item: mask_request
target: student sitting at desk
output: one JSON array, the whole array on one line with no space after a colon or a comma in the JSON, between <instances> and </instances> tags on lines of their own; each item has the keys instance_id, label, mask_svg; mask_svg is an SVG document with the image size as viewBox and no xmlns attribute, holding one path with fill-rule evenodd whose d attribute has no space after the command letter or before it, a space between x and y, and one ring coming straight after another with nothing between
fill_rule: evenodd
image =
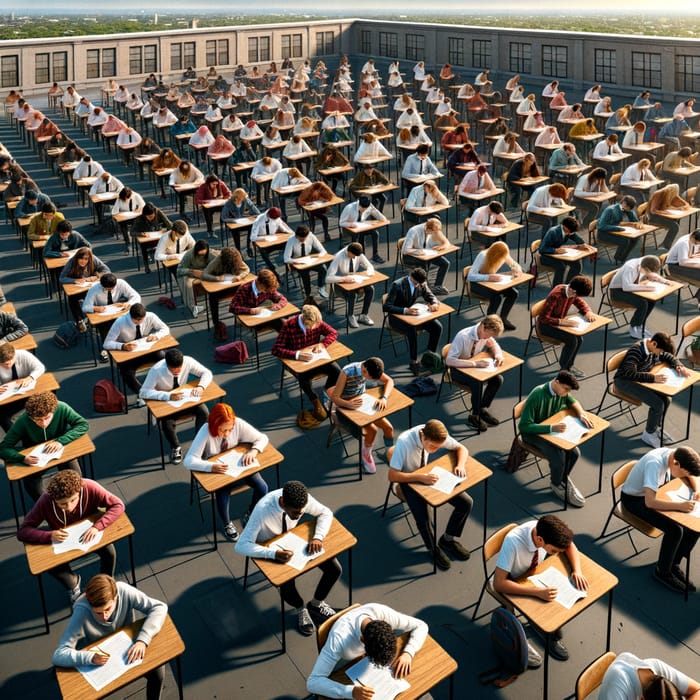
<instances>
[{"instance_id":1,"label":"student sitting at desk","mask_svg":"<svg viewBox=\"0 0 700 700\"><path fill-rule=\"evenodd\" d=\"M616 203L605 208L599 217L596 228L598 240L605 243L618 245L614 255L614 263L620 267L628 258L636 246L639 239L615 235L615 233L625 231L621 224L625 222L635 228L641 227L636 211L636 200L631 195L625 195Z\"/></svg>"},{"instance_id":2,"label":"student sitting at desk","mask_svg":"<svg viewBox=\"0 0 700 700\"><path fill-rule=\"evenodd\" d=\"M330 529L333 518L332 511L309 494L305 485L298 481L288 481L283 488L272 491L259 501L253 510L235 549L236 553L249 557L274 560L283 563L288 561L293 555L291 551L260 544L272 538L294 528L305 513L316 518L315 529L307 548L309 554L320 552L323 547L323 542ZM337 613L325 600L342 573L342 568L336 557L319 564L322 575L310 602L305 606L294 579L280 586L280 593L284 601L293 609L297 616L297 630L304 636L313 635L314 625L318 626Z\"/></svg>"},{"instance_id":3,"label":"student sitting at desk","mask_svg":"<svg viewBox=\"0 0 700 700\"><path fill-rule=\"evenodd\" d=\"M564 169L571 166L584 166L583 162L577 154L575 145L569 142L565 142L557 149L553 151L550 157L548 169L552 176L561 176L560 170Z\"/></svg>"},{"instance_id":4,"label":"student sitting at desk","mask_svg":"<svg viewBox=\"0 0 700 700\"><path fill-rule=\"evenodd\" d=\"M63 285L68 284L74 284L78 282L97 282L102 275L110 272L109 267L102 262L92 251L91 247L84 247L78 249L74 256L68 259L59 276L59 283ZM87 330L81 307L82 298L80 294L73 294L68 298L70 308L74 319L80 332L83 333Z\"/></svg>"},{"instance_id":5,"label":"student sitting at desk","mask_svg":"<svg viewBox=\"0 0 700 700\"><path fill-rule=\"evenodd\" d=\"M329 284L335 284L352 281L355 274L363 269L369 277L374 273L374 268L364 254L363 245L356 241L340 250L334 257L330 265L326 279ZM369 311L374 295L374 285L367 285L360 288L363 295L363 302L361 314L357 318L354 313L354 307L357 291L346 291L339 286L335 287L335 293L344 297L347 301L349 312L347 320L349 326L355 328L362 324L368 326L374 325L374 321L369 317Z\"/></svg>"},{"instance_id":6,"label":"student sitting at desk","mask_svg":"<svg viewBox=\"0 0 700 700\"><path fill-rule=\"evenodd\" d=\"M374 689L358 685L345 685L329 679L335 668L342 662L350 662L365 655L372 664L381 667L391 667L395 678L402 678L410 673L413 658L423 645L428 633L428 625L421 620L398 612L384 605L376 603L369 603L344 613L331 627L327 639L307 680L307 691L318 696L367 700L374 695ZM408 633L409 637L401 653L397 658L397 636Z\"/></svg>"},{"instance_id":7,"label":"student sitting at desk","mask_svg":"<svg viewBox=\"0 0 700 700\"><path fill-rule=\"evenodd\" d=\"M28 326L15 314L0 310L0 346L18 339L28 334Z\"/></svg>"},{"instance_id":8,"label":"student sitting at desk","mask_svg":"<svg viewBox=\"0 0 700 700\"><path fill-rule=\"evenodd\" d=\"M581 570L579 551L573 541L573 532L564 522L554 515L546 515L536 520L530 520L512 529L505 537L499 553L493 578L493 588L498 593L508 595L517 595L534 597L548 603L556 598L557 588L547 587L542 588L517 581L522 578L533 574L539 563L549 556L564 553L572 570L571 577L572 583L577 589L585 591L589 585ZM566 661L569 657L569 652L562 640L562 634L560 629L549 635L549 654L557 660ZM542 660L540 655L528 642L528 666L533 667L539 666Z\"/></svg>"},{"instance_id":9,"label":"student sitting at desk","mask_svg":"<svg viewBox=\"0 0 700 700\"><path fill-rule=\"evenodd\" d=\"M300 207L323 202L328 203L334 199L335 195L333 191L328 185L321 181L315 181L303 190L301 192L298 197L297 202ZM310 221L312 234L315 234L316 220L321 221L325 241L328 242L332 239L329 234L328 206L322 206L307 211Z\"/></svg>"},{"instance_id":10,"label":"student sitting at desk","mask_svg":"<svg viewBox=\"0 0 700 700\"><path fill-rule=\"evenodd\" d=\"M66 258L70 257L70 252L82 247L91 248L90 243L79 232L74 230L71 221L64 220L59 222L54 233L50 237L47 241L42 251L45 258Z\"/></svg>"},{"instance_id":11,"label":"student sitting at desk","mask_svg":"<svg viewBox=\"0 0 700 700\"><path fill-rule=\"evenodd\" d=\"M213 282L225 282L229 277L233 283L244 279L250 272L249 267L244 261L238 249L229 247L224 247L219 254L211 259L200 275L202 280ZM211 316L216 332L225 335L219 324L219 308L218 301L220 294L215 292L209 294ZM226 293L224 289L221 293Z\"/></svg>"},{"instance_id":12,"label":"student sitting at desk","mask_svg":"<svg viewBox=\"0 0 700 700\"><path fill-rule=\"evenodd\" d=\"M593 253L594 249L590 248L578 233L579 223L575 217L567 216L562 219L561 224L554 226L548 230L542 239L539 250L542 264L554 269L553 282L554 286L570 281L576 276L580 274L582 269L582 260L566 259L562 260L552 256L565 254L570 249L586 251Z\"/></svg>"},{"instance_id":13,"label":"student sitting at desk","mask_svg":"<svg viewBox=\"0 0 700 700\"><path fill-rule=\"evenodd\" d=\"M579 389L579 384L573 373L562 369L553 380L535 387L527 397L518 425L518 429L524 442L534 447L545 455L550 467L550 489L557 498L579 508L585 506L585 499L569 476L580 456L579 448L574 446L570 449L563 449L541 438L540 434L564 432L566 424L562 422L551 425L542 423L563 409L572 409L585 427L591 428L593 424L579 402L570 393Z\"/></svg>"},{"instance_id":14,"label":"student sitting at desk","mask_svg":"<svg viewBox=\"0 0 700 700\"><path fill-rule=\"evenodd\" d=\"M196 303L197 299L193 285L198 284L204 270L218 253L210 249L209 243L205 240L198 240L193 247L186 250L177 267L176 277L184 305L189 308L194 319L204 310L203 306Z\"/></svg>"},{"instance_id":15,"label":"student sitting at desk","mask_svg":"<svg viewBox=\"0 0 700 700\"><path fill-rule=\"evenodd\" d=\"M328 252L306 225L299 225L295 231L295 235L289 238L286 243L283 255L284 263L290 268L295 259L315 255L324 255ZM311 292L311 269L298 269L307 303L311 303L313 299ZM325 265L316 265L315 269L317 273L318 292L321 297L328 298L328 293L325 286L327 269Z\"/></svg>"},{"instance_id":16,"label":"student sitting at desk","mask_svg":"<svg viewBox=\"0 0 700 700\"><path fill-rule=\"evenodd\" d=\"M666 251L670 249L680 229L680 219L670 218L667 215L673 212L678 212L682 213L690 209L690 204L681 197L679 185L674 183L665 186L655 191L648 200L649 223L666 229L666 235L658 247L658 251Z\"/></svg>"},{"instance_id":17,"label":"student sitting at desk","mask_svg":"<svg viewBox=\"0 0 700 700\"><path fill-rule=\"evenodd\" d=\"M676 274L694 280L697 288L695 294L695 298L698 302L698 306L700 311L700 229L696 229L692 233L684 235L674 243L669 252L666 261L670 275Z\"/></svg>"},{"instance_id":18,"label":"student sitting at desk","mask_svg":"<svg viewBox=\"0 0 700 700\"><path fill-rule=\"evenodd\" d=\"M30 351L16 349L10 342L0 344L0 400L4 398L5 393L12 387L22 387L29 386L45 373L45 366ZM7 404L0 404L0 426L6 434L12 426L12 418L24 408L25 400L21 399Z\"/></svg>"},{"instance_id":19,"label":"student sitting at desk","mask_svg":"<svg viewBox=\"0 0 700 700\"><path fill-rule=\"evenodd\" d=\"M30 220L27 233L28 239L32 241L46 240L53 234L54 234L59 223L65 219L63 213L57 211L56 207L52 202L47 202L42 205L39 212L33 215Z\"/></svg>"},{"instance_id":20,"label":"student sitting at desk","mask_svg":"<svg viewBox=\"0 0 700 700\"><path fill-rule=\"evenodd\" d=\"M259 315L264 309L279 310L288 304L287 299L278 290L279 282L273 272L267 269L261 269L254 280L241 285L237 288L228 310L235 315ZM279 331L283 323L282 319L270 321L269 325Z\"/></svg>"},{"instance_id":21,"label":"student sitting at desk","mask_svg":"<svg viewBox=\"0 0 700 700\"><path fill-rule=\"evenodd\" d=\"M241 462L244 466L252 464L269 443L268 437L240 418L236 416L231 406L224 403L218 403L212 409L205 424L200 427L185 457L183 464L188 470L221 474L226 473L228 465L218 460L213 462L208 459L244 443L249 446L242 456ZM230 484L216 491L215 497L218 514L224 526L224 536L234 543L240 535L230 517ZM268 485L258 472L241 479L253 492L247 514L249 516L260 499L268 493Z\"/></svg>"},{"instance_id":22,"label":"student sitting at desk","mask_svg":"<svg viewBox=\"0 0 700 700\"><path fill-rule=\"evenodd\" d=\"M630 512L648 524L664 532L657 564L653 573L655 578L672 590L683 593L687 584L690 591L696 590L692 582L688 582L680 563L683 558L688 558L700 535L664 516L663 512L672 511L688 513L695 508L700 497L700 457L694 449L685 446L677 448L663 448L653 449L636 462L622 486L621 499L623 506ZM691 499L678 502L662 500L657 497L657 491L666 481L679 478L690 491Z\"/></svg>"},{"instance_id":23,"label":"student sitting at desk","mask_svg":"<svg viewBox=\"0 0 700 700\"><path fill-rule=\"evenodd\" d=\"M448 199L440 190L436 183L432 179L420 184L414 186L410 191L404 205L404 216L407 221L414 223L419 223L422 212L420 210L438 205L448 206Z\"/></svg>"},{"instance_id":24,"label":"student sitting at desk","mask_svg":"<svg viewBox=\"0 0 700 700\"><path fill-rule=\"evenodd\" d=\"M404 163L401 174L402 178L429 177L433 178L439 177L441 173L433 163L429 157L430 147L426 144L421 144L416 148L416 152L407 157Z\"/></svg>"},{"instance_id":25,"label":"student sitting at desk","mask_svg":"<svg viewBox=\"0 0 700 700\"><path fill-rule=\"evenodd\" d=\"M100 516L82 536L81 541L87 543L95 539L99 533L115 522L125 510L124 502L93 480L82 478L78 472L65 468L51 478L44 493L38 499L23 521L16 535L21 542L48 545L64 541L69 535L67 528L101 511ZM81 576L73 572L69 562L50 569L48 573L62 584L69 594L71 606L75 604L81 593ZM100 573L113 576L116 568L116 549L110 544L95 550L100 560ZM43 521L47 523L48 529L39 528Z\"/></svg>"},{"instance_id":26,"label":"student sitting at desk","mask_svg":"<svg viewBox=\"0 0 700 700\"><path fill-rule=\"evenodd\" d=\"M636 343L628 349L614 377L615 386L624 394L635 398L649 406L645 429L641 436L642 441L653 448L659 448L661 444L661 425L662 419L672 400L639 383L666 383L666 376L662 374L653 374L650 369L662 362L666 363L680 376L688 376L688 371L675 356L675 345L668 334L658 331L649 338L645 338ZM673 438L664 431L663 437L665 442L671 442Z\"/></svg>"},{"instance_id":27,"label":"student sitting at desk","mask_svg":"<svg viewBox=\"0 0 700 700\"><path fill-rule=\"evenodd\" d=\"M136 213L140 213L143 208L145 201L139 193L134 191L130 187L124 186L119 192L118 196L113 205L111 212L113 216L124 213L129 214ZM126 249L125 251L128 255L130 242L129 229L129 220L118 221L118 225L121 232Z\"/></svg>"},{"instance_id":28,"label":"student sitting at desk","mask_svg":"<svg viewBox=\"0 0 700 700\"><path fill-rule=\"evenodd\" d=\"M214 200L224 200L229 198L231 193L226 184L215 174L209 174L201 185L197 189L195 195L195 201L202 209L207 229L208 238L215 239L219 236L213 231L214 221L214 208L203 206Z\"/></svg>"},{"instance_id":29,"label":"student sitting at desk","mask_svg":"<svg viewBox=\"0 0 700 700\"><path fill-rule=\"evenodd\" d=\"M50 198L44 194L32 189L26 189L23 196L19 201L15 209L15 219L28 218L39 212L44 204L50 203Z\"/></svg>"},{"instance_id":30,"label":"student sitting at desk","mask_svg":"<svg viewBox=\"0 0 700 700\"><path fill-rule=\"evenodd\" d=\"M108 635L117 632L132 621L136 610L146 616L134 642L126 652L126 663L132 664L144 658L147 648L162 627L167 613L167 604L153 598L124 582L116 582L112 575L100 574L90 579L85 590L85 595L76 602L72 616L53 655L52 662L57 667L81 667L106 664L110 657L98 648L90 648L93 643ZM160 700L164 681L164 666L159 666L146 674L146 700ZM80 642L86 643L80 650L76 648Z\"/></svg>"},{"instance_id":31,"label":"student sitting at desk","mask_svg":"<svg viewBox=\"0 0 700 700\"><path fill-rule=\"evenodd\" d=\"M171 229L173 225L169 219L160 208L149 202L147 202L144 206L139 216L133 220L132 229L133 234L138 238L153 233L157 233ZM150 256L151 251L157 250L158 245L164 236L160 238L154 237L149 242L141 242L140 245L144 264L145 272L150 275L150 265L151 261ZM182 222L185 231L187 231L186 224Z\"/></svg>"},{"instance_id":32,"label":"student sitting at desk","mask_svg":"<svg viewBox=\"0 0 700 700\"><path fill-rule=\"evenodd\" d=\"M409 266L435 265L437 269L435 284L432 288L433 294L442 296L450 293L443 284L450 267L449 259L442 255L437 255L426 262L416 257L426 251L442 251L450 244L442 229L442 223L438 217L431 217L424 223L413 226L407 231L401 251L404 263Z\"/></svg>"}]
</instances>

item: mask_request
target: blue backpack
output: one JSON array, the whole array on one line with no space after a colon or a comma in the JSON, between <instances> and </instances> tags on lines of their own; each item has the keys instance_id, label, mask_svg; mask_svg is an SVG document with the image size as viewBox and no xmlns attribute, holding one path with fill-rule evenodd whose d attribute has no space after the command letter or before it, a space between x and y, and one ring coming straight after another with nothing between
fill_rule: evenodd
<instances>
[{"instance_id":1,"label":"blue backpack","mask_svg":"<svg viewBox=\"0 0 700 700\"><path fill-rule=\"evenodd\" d=\"M515 681L528 667L528 648L527 639L523 628L516 616L504 608L498 608L492 613L490 625L490 635L493 648L500 664L496 667L484 672L478 676L480 681L483 685L493 684L498 687L504 687Z\"/></svg>"}]
</instances>

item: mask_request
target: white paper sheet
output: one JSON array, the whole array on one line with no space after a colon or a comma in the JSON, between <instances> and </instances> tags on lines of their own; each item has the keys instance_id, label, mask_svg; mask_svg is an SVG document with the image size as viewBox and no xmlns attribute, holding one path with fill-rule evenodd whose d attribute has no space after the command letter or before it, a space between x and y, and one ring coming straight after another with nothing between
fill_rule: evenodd
<instances>
[{"instance_id":1,"label":"white paper sheet","mask_svg":"<svg viewBox=\"0 0 700 700\"><path fill-rule=\"evenodd\" d=\"M293 262L295 266L308 266L312 264L318 260L312 256L307 255L294 259Z\"/></svg>"},{"instance_id":2,"label":"white paper sheet","mask_svg":"<svg viewBox=\"0 0 700 700\"><path fill-rule=\"evenodd\" d=\"M144 338L140 338L142 339L137 339L130 341L136 345L135 350L138 351L142 351L150 349L157 341L149 341Z\"/></svg>"},{"instance_id":3,"label":"white paper sheet","mask_svg":"<svg viewBox=\"0 0 700 700\"><path fill-rule=\"evenodd\" d=\"M4 385L8 388L0 395L0 402L1 402L11 397L27 393L36 387L36 380L32 380L30 383L23 387L18 385L21 380L12 380Z\"/></svg>"},{"instance_id":4,"label":"white paper sheet","mask_svg":"<svg viewBox=\"0 0 700 700\"><path fill-rule=\"evenodd\" d=\"M173 400L171 399L167 401L168 404L176 408L179 408L187 403L196 402L198 399L198 397L193 395L191 389L181 389L182 393L184 394L182 398L178 400Z\"/></svg>"},{"instance_id":5,"label":"white paper sheet","mask_svg":"<svg viewBox=\"0 0 700 700\"><path fill-rule=\"evenodd\" d=\"M362 403L360 406L355 408L357 411L370 416L376 414L378 409L376 408L377 398L371 395L365 393L361 395Z\"/></svg>"},{"instance_id":6,"label":"white paper sheet","mask_svg":"<svg viewBox=\"0 0 700 700\"><path fill-rule=\"evenodd\" d=\"M418 310L417 316L420 317L428 316L431 313L427 304L419 303L415 303L409 308Z\"/></svg>"},{"instance_id":7,"label":"white paper sheet","mask_svg":"<svg viewBox=\"0 0 700 700\"><path fill-rule=\"evenodd\" d=\"M113 315L121 312L122 308L113 304L111 305L106 305L102 311L98 312L97 311L98 315L105 316Z\"/></svg>"},{"instance_id":8,"label":"white paper sheet","mask_svg":"<svg viewBox=\"0 0 700 700\"><path fill-rule=\"evenodd\" d=\"M438 476L438 481L430 486L441 493L450 494L456 486L464 480L464 477L459 477L455 474L442 468L435 466L430 472L430 474L434 474Z\"/></svg>"},{"instance_id":9,"label":"white paper sheet","mask_svg":"<svg viewBox=\"0 0 700 700\"><path fill-rule=\"evenodd\" d=\"M271 546L275 549L284 550L288 550L294 553L292 558L285 564L298 570L302 570L308 562L320 556L324 553L323 549L318 553L310 555L307 552L308 542L292 532L288 532Z\"/></svg>"},{"instance_id":10,"label":"white paper sheet","mask_svg":"<svg viewBox=\"0 0 700 700\"><path fill-rule=\"evenodd\" d=\"M127 665L126 654L133 642L126 633L122 631L99 644L99 649L109 654L109 659L106 664L100 666L94 665L77 667L80 672L95 690L99 691L110 683L118 678L131 668L142 663L142 659ZM94 646L88 650L97 651Z\"/></svg>"},{"instance_id":11,"label":"white paper sheet","mask_svg":"<svg viewBox=\"0 0 700 700\"><path fill-rule=\"evenodd\" d=\"M682 485L681 487L675 490L667 492L668 497L675 502L686 502L692 499L695 494L691 495L690 489L686 485ZM695 501L694 509L687 514L700 519L700 502Z\"/></svg>"},{"instance_id":12,"label":"white paper sheet","mask_svg":"<svg viewBox=\"0 0 700 700\"><path fill-rule=\"evenodd\" d=\"M243 453L232 451L218 457L217 462L221 464L226 464L227 466L226 474L232 477L237 478L246 471L260 466L259 462L257 459L247 465L242 464Z\"/></svg>"},{"instance_id":13,"label":"white paper sheet","mask_svg":"<svg viewBox=\"0 0 700 700\"><path fill-rule=\"evenodd\" d=\"M65 528L69 534L68 538L61 542L52 542L54 554L62 554L66 552L74 550L87 551L93 548L101 542L103 535L103 531L99 530L97 536L88 543L84 543L80 540L84 533L92 527L93 523L88 520L84 520Z\"/></svg>"},{"instance_id":14,"label":"white paper sheet","mask_svg":"<svg viewBox=\"0 0 700 700\"><path fill-rule=\"evenodd\" d=\"M329 360L331 359L329 354L327 348L324 347L321 351L313 352L313 359L304 364L310 365L317 362L321 360ZM310 349L306 348L300 352L310 352Z\"/></svg>"},{"instance_id":15,"label":"white paper sheet","mask_svg":"<svg viewBox=\"0 0 700 700\"><path fill-rule=\"evenodd\" d=\"M256 316L259 318L265 318L270 317L273 313L272 309L268 308L262 308Z\"/></svg>"},{"instance_id":16,"label":"white paper sheet","mask_svg":"<svg viewBox=\"0 0 700 700\"><path fill-rule=\"evenodd\" d=\"M578 249L567 247L565 247L563 252L559 254L565 257L573 257L577 255L578 255L579 251Z\"/></svg>"},{"instance_id":17,"label":"white paper sheet","mask_svg":"<svg viewBox=\"0 0 700 700\"><path fill-rule=\"evenodd\" d=\"M684 377L680 375L674 370L670 368L664 368L657 373L667 378L665 383L667 386L678 387L682 386L684 381Z\"/></svg>"},{"instance_id":18,"label":"white paper sheet","mask_svg":"<svg viewBox=\"0 0 700 700\"><path fill-rule=\"evenodd\" d=\"M578 444L583 436L587 434L590 430L589 428L585 427L577 417L567 416L562 421L566 426L566 431L558 433L553 433L557 438L574 444Z\"/></svg>"},{"instance_id":19,"label":"white paper sheet","mask_svg":"<svg viewBox=\"0 0 700 700\"><path fill-rule=\"evenodd\" d=\"M574 321L575 325L573 327L579 330L585 330L589 327L589 322L584 319L583 317L575 315L567 316L567 321Z\"/></svg>"},{"instance_id":20,"label":"white paper sheet","mask_svg":"<svg viewBox=\"0 0 700 700\"><path fill-rule=\"evenodd\" d=\"M392 700L400 693L410 688L410 685L407 680L394 678L391 669L387 667L378 667L371 663L366 656L346 670L346 675L357 685L361 685L374 689L373 700Z\"/></svg>"},{"instance_id":21,"label":"white paper sheet","mask_svg":"<svg viewBox=\"0 0 700 700\"><path fill-rule=\"evenodd\" d=\"M49 462L61 458L64 451L64 447L62 444L59 450L51 453L44 452L44 444L34 446L34 449L30 452L28 456L37 457L39 461L37 464L31 466L46 466Z\"/></svg>"},{"instance_id":22,"label":"white paper sheet","mask_svg":"<svg viewBox=\"0 0 700 700\"><path fill-rule=\"evenodd\" d=\"M551 566L541 573L528 577L528 580L538 587L543 588L552 587L557 589L557 593L555 601L561 605L566 609L571 609L577 600L587 597L587 593L576 588L566 576L553 566Z\"/></svg>"}]
</instances>

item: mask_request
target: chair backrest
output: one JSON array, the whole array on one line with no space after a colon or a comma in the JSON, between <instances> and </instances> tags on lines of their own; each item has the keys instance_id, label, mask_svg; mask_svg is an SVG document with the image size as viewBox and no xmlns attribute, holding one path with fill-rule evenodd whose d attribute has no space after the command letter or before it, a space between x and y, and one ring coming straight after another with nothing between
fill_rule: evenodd
<instances>
[{"instance_id":1,"label":"chair backrest","mask_svg":"<svg viewBox=\"0 0 700 700\"><path fill-rule=\"evenodd\" d=\"M687 189L685 193L683 194L683 198L688 202L692 204L695 199L697 193L698 187L694 186Z\"/></svg>"},{"instance_id":2,"label":"chair backrest","mask_svg":"<svg viewBox=\"0 0 700 700\"><path fill-rule=\"evenodd\" d=\"M660 176L661 170L663 166L663 160L659 160L659 161L655 163L654 168L655 173L657 178L661 177Z\"/></svg>"},{"instance_id":3,"label":"chair backrest","mask_svg":"<svg viewBox=\"0 0 700 700\"><path fill-rule=\"evenodd\" d=\"M637 212L639 218L641 219L646 213L646 211L648 207L648 202L643 202L638 205Z\"/></svg>"},{"instance_id":4,"label":"chair backrest","mask_svg":"<svg viewBox=\"0 0 700 700\"><path fill-rule=\"evenodd\" d=\"M681 343L687 338L698 333L700 330L700 314L684 323L681 330Z\"/></svg>"},{"instance_id":5,"label":"chair backrest","mask_svg":"<svg viewBox=\"0 0 700 700\"><path fill-rule=\"evenodd\" d=\"M547 299L541 300L532 305L530 311L531 318L534 322L541 313Z\"/></svg>"},{"instance_id":6,"label":"chair backrest","mask_svg":"<svg viewBox=\"0 0 700 700\"><path fill-rule=\"evenodd\" d=\"M616 657L615 652L607 652L601 656L586 667L579 676L576 682L576 700L585 700L596 689L601 685L605 673Z\"/></svg>"},{"instance_id":7,"label":"chair backrest","mask_svg":"<svg viewBox=\"0 0 700 700\"><path fill-rule=\"evenodd\" d=\"M451 343L449 343L444 345L441 351L441 356L443 360L444 363L449 352L451 345Z\"/></svg>"},{"instance_id":8,"label":"chair backrest","mask_svg":"<svg viewBox=\"0 0 700 700\"><path fill-rule=\"evenodd\" d=\"M618 191L621 178L621 173L615 173L609 178L609 183L610 187L616 191Z\"/></svg>"},{"instance_id":9,"label":"chair backrest","mask_svg":"<svg viewBox=\"0 0 700 700\"><path fill-rule=\"evenodd\" d=\"M531 243L530 248L531 254L534 256L536 252L538 252L539 249L541 244L541 239L536 239Z\"/></svg>"},{"instance_id":10,"label":"chair backrest","mask_svg":"<svg viewBox=\"0 0 700 700\"><path fill-rule=\"evenodd\" d=\"M606 374L608 375L614 372L618 369L622 362L628 350L621 350L616 353L607 360L606 365Z\"/></svg>"},{"instance_id":11,"label":"chair backrest","mask_svg":"<svg viewBox=\"0 0 700 700\"><path fill-rule=\"evenodd\" d=\"M317 628L316 633L317 648L320 653L326 641L329 633L334 623L345 614L354 609L360 606L360 604L356 603L338 612L334 615L326 620Z\"/></svg>"},{"instance_id":12,"label":"chair backrest","mask_svg":"<svg viewBox=\"0 0 700 700\"><path fill-rule=\"evenodd\" d=\"M659 257L659 261L660 259L662 270L665 265L666 265L666 261L668 256L667 252L660 254Z\"/></svg>"},{"instance_id":13,"label":"chair backrest","mask_svg":"<svg viewBox=\"0 0 700 700\"><path fill-rule=\"evenodd\" d=\"M390 463L392 457L395 449L395 448L394 444L387 449L386 454L386 459L387 463Z\"/></svg>"},{"instance_id":14,"label":"chair backrest","mask_svg":"<svg viewBox=\"0 0 700 700\"><path fill-rule=\"evenodd\" d=\"M597 227L598 219L595 219L590 222L588 226L589 240L589 245L595 245L597 242Z\"/></svg>"},{"instance_id":15,"label":"chair backrest","mask_svg":"<svg viewBox=\"0 0 700 700\"><path fill-rule=\"evenodd\" d=\"M601 291L604 295L615 274L618 270L611 270L601 276L600 281Z\"/></svg>"},{"instance_id":16,"label":"chair backrest","mask_svg":"<svg viewBox=\"0 0 700 700\"><path fill-rule=\"evenodd\" d=\"M615 501L615 491L622 486L622 485L626 480L630 472L637 462L637 460L629 460L613 472L611 476L611 486L613 494L613 498Z\"/></svg>"},{"instance_id":17,"label":"chair backrest","mask_svg":"<svg viewBox=\"0 0 700 700\"><path fill-rule=\"evenodd\" d=\"M482 555L483 557L484 569L489 561L500 552L505 538L510 531L518 526L514 523L509 523L509 524L501 528L487 539L483 546Z\"/></svg>"},{"instance_id":18,"label":"chair backrest","mask_svg":"<svg viewBox=\"0 0 700 700\"><path fill-rule=\"evenodd\" d=\"M526 402L525 398L513 406L512 414L513 428L514 436L518 436L518 422L522 414Z\"/></svg>"},{"instance_id":19,"label":"chair backrest","mask_svg":"<svg viewBox=\"0 0 700 700\"><path fill-rule=\"evenodd\" d=\"M566 188L566 192L565 201L570 204L573 194L575 188L572 186Z\"/></svg>"}]
</instances>

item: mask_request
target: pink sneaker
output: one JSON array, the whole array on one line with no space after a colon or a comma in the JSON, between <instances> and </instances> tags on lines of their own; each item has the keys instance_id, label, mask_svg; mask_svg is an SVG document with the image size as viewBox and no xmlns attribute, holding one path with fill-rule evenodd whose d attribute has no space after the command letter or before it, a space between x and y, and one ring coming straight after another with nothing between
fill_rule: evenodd
<instances>
[{"instance_id":1,"label":"pink sneaker","mask_svg":"<svg viewBox=\"0 0 700 700\"><path fill-rule=\"evenodd\" d=\"M372 474L376 473L376 465L372 454L372 450L367 448L363 446L361 451L361 455L363 464L364 471L367 473Z\"/></svg>"}]
</instances>

